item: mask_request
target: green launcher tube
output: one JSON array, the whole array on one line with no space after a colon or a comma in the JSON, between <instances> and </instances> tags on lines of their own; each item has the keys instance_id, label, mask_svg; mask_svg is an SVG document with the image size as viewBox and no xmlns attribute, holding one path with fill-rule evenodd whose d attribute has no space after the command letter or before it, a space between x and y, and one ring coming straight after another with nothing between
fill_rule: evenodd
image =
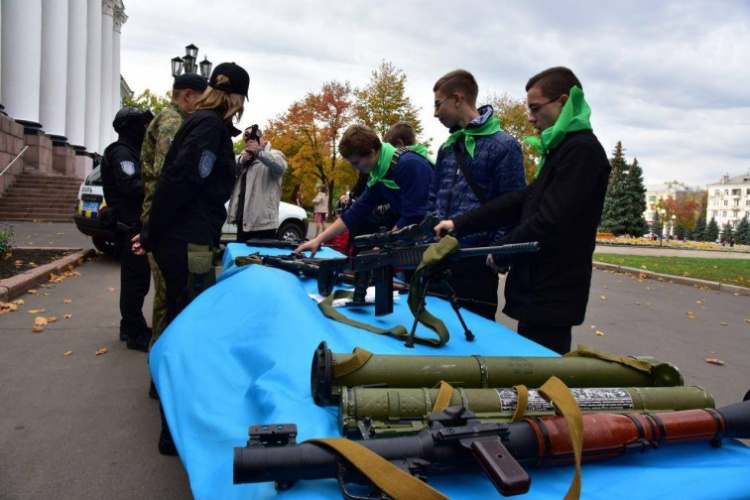
<instances>
[{"instance_id":1,"label":"green launcher tube","mask_svg":"<svg viewBox=\"0 0 750 500\"><path fill-rule=\"evenodd\" d=\"M321 406L339 403L342 387L360 386L386 388L411 388L434 387L443 380L454 387L475 388L513 387L520 384L532 388L540 387L552 376L556 376L569 387L671 387L684 385L684 378L673 364L661 362L649 357L616 357L587 348L583 356L544 357L441 356L377 355L358 349L352 354L332 353L323 341L317 349L312 361L311 390L315 402Z\"/></svg>"},{"instance_id":2,"label":"green launcher tube","mask_svg":"<svg viewBox=\"0 0 750 500\"><path fill-rule=\"evenodd\" d=\"M439 389L417 388L394 388L390 389L357 387L349 388L344 387L341 392L340 411L340 422L343 434L352 437L377 437L415 433L428 425L428 414L432 412L438 397ZM679 410L715 408L714 399L703 387L638 387L618 388L600 387L596 388L572 388L571 391L582 412L631 413L647 414ZM517 409L518 395L515 388L495 388L487 389L465 388L453 388L448 406L462 406L470 410L484 423L510 422ZM529 389L524 417L551 416L555 414L554 408L533 389Z\"/></svg>"}]
</instances>

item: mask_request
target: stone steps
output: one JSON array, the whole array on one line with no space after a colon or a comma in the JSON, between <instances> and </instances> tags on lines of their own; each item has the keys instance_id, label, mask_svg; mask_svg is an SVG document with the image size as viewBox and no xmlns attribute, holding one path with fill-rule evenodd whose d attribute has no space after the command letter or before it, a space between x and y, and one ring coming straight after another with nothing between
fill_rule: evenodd
<instances>
[{"instance_id":1,"label":"stone steps","mask_svg":"<svg viewBox=\"0 0 750 500\"><path fill-rule=\"evenodd\" d=\"M59 176L47 175L23 172L0 200L0 220L11 221L28 221L71 222L73 217L77 201L78 191L81 183L79 179Z\"/></svg>"}]
</instances>

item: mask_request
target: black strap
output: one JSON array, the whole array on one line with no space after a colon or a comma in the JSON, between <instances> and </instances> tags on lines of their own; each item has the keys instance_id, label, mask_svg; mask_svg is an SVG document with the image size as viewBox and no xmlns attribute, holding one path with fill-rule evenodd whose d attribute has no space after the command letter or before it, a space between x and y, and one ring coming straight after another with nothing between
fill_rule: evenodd
<instances>
[{"instance_id":1,"label":"black strap","mask_svg":"<svg viewBox=\"0 0 750 500\"><path fill-rule=\"evenodd\" d=\"M487 199L468 168L465 163L463 150L462 152L458 146L457 142L453 149L459 168L466 179L470 187L479 200L480 204L486 204Z\"/></svg>"}]
</instances>

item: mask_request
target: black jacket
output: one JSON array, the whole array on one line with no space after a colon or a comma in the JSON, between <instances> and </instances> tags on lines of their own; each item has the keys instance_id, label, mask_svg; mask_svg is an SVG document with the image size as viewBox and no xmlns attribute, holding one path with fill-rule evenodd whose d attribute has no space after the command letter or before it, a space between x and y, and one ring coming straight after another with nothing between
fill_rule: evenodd
<instances>
[{"instance_id":1,"label":"black jacket","mask_svg":"<svg viewBox=\"0 0 750 500\"><path fill-rule=\"evenodd\" d=\"M140 145L132 144L121 136L117 141L111 144L105 149L101 164L101 172L104 195L108 207L112 208L114 212L114 219L127 225L139 223L144 195L144 188L141 176L140 159Z\"/></svg>"},{"instance_id":2,"label":"black jacket","mask_svg":"<svg viewBox=\"0 0 750 500\"><path fill-rule=\"evenodd\" d=\"M160 179L155 190L150 217L141 234L141 245L147 250L151 250L163 237L202 245L217 246L220 238L221 228L226 219L225 204L230 196L236 173L235 160L231 137L241 132L234 127L224 123L216 110L199 110L185 120L175 136L166 156Z\"/></svg>"},{"instance_id":3,"label":"black jacket","mask_svg":"<svg viewBox=\"0 0 750 500\"><path fill-rule=\"evenodd\" d=\"M561 144L547 155L545 166L536 180L526 188L495 199L476 209L453 219L457 234L470 234L511 223L518 225L495 244L503 244L538 241L541 247L540 251L513 261L505 287L506 304L502 312L515 319L538 325L565 326L582 324L584 318L590 287L595 240L611 168L604 150L592 131L581 131L568 134Z\"/></svg>"}]
</instances>

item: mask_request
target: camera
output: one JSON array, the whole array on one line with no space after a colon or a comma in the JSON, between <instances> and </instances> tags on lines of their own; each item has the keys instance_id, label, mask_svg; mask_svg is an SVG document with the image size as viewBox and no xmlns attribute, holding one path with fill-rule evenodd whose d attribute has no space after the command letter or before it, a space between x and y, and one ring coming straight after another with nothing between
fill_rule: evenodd
<instances>
[{"instance_id":1,"label":"camera","mask_svg":"<svg viewBox=\"0 0 750 500\"><path fill-rule=\"evenodd\" d=\"M250 130L247 130L243 136L245 141L256 140L254 141L259 141L260 136L258 124L255 124L250 127Z\"/></svg>"}]
</instances>

